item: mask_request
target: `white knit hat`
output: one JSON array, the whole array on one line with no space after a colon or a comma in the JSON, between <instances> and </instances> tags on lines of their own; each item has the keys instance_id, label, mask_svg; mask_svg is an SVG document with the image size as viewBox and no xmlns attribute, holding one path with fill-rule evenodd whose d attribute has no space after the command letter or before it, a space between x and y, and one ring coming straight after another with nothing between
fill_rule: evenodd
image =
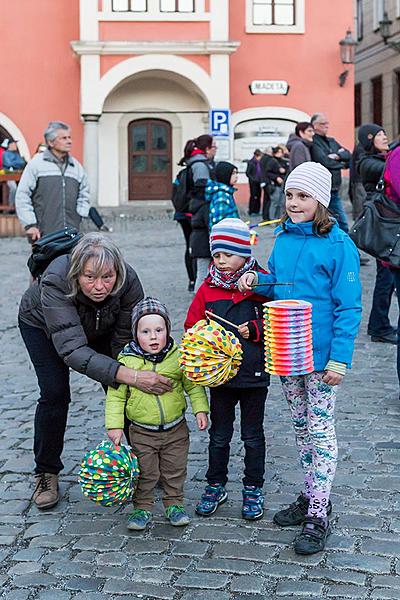
<instances>
[{"instance_id":1,"label":"white knit hat","mask_svg":"<svg viewBox=\"0 0 400 600\"><path fill-rule=\"evenodd\" d=\"M324 206L328 208L330 202L331 196L332 175L328 169L319 163L309 161L300 164L290 173L285 182L285 192L289 189L299 189L309 194Z\"/></svg>"}]
</instances>

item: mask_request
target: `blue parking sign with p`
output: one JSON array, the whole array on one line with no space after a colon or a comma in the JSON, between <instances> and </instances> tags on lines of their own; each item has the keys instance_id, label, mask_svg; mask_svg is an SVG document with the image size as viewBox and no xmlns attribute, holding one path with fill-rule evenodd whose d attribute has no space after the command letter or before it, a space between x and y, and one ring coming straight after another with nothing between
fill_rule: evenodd
<instances>
[{"instance_id":1,"label":"blue parking sign with p","mask_svg":"<svg viewBox=\"0 0 400 600\"><path fill-rule=\"evenodd\" d=\"M229 131L230 109L211 109L209 114L211 135L216 136L229 136Z\"/></svg>"}]
</instances>

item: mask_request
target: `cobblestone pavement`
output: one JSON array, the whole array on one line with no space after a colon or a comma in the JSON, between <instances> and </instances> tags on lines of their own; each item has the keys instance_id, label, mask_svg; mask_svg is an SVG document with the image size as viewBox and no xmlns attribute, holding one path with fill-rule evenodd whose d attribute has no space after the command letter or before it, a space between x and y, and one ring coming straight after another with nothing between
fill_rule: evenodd
<instances>
[{"instance_id":1,"label":"cobblestone pavement","mask_svg":"<svg viewBox=\"0 0 400 600\"><path fill-rule=\"evenodd\" d=\"M54 510L41 515L29 502L32 486L32 426L37 390L35 377L15 325L18 301L29 279L25 264L28 248L24 239L0 239L3 291L0 297L1 332L0 515L0 597L12 600L107 600L140 598L173 600L296 599L400 599L400 405L395 369L395 346L371 343L365 332L374 275L374 263L362 268L364 288L364 323L357 343L353 370L347 375L338 395L337 425L340 447L340 462L332 494L334 531L325 552L312 557L297 557L290 546L297 529L282 530L271 523L274 511L297 496L301 477L287 410L276 377L271 386L265 420L268 449L265 490L267 511L262 521L251 525L240 518L242 445L236 431L232 449L228 502L208 521L194 516L189 526L178 531L167 524L158 501L153 526L143 535L125 530L127 511L115 514L84 499L76 482L77 466L84 452L103 439L103 395L99 384L73 373L73 395L64 455L65 466L61 486L63 499ZM177 224L166 220L137 222L131 230L113 234L129 261L137 270L147 291L163 299L171 311L177 339L191 296L186 290L186 280L182 264L183 244ZM187 415L192 431L186 502L190 514L202 488L207 455L207 434L195 431L193 415ZM272 232L262 229L256 255L264 261L272 242Z\"/></svg>"}]
</instances>

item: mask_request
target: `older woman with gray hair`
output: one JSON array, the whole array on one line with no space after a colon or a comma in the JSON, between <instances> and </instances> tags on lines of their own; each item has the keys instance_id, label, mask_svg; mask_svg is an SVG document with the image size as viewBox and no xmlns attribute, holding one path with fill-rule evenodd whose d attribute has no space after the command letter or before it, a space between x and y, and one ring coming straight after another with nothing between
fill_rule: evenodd
<instances>
[{"instance_id":1,"label":"older woman with gray hair","mask_svg":"<svg viewBox=\"0 0 400 600\"><path fill-rule=\"evenodd\" d=\"M82 217L88 217L90 202L89 186L86 174L82 166L70 153L72 146L71 130L69 125L60 121L50 121L44 133L47 149L42 153L35 155L25 168L18 186L15 201L17 215L29 238L33 242L43 235L54 232L68 226L79 228Z\"/></svg>"},{"instance_id":2,"label":"older woman with gray hair","mask_svg":"<svg viewBox=\"0 0 400 600\"><path fill-rule=\"evenodd\" d=\"M61 460L70 399L69 368L81 373L107 387L123 383L149 393L161 394L172 389L171 381L153 371L137 371L126 367L117 362L116 356L131 339L131 310L144 296L142 286L133 268L124 261L119 250L110 239L99 233L90 233L82 237L70 255L64 255L53 260L39 281L35 281L22 297L19 312L19 328L35 370L40 390L34 425L34 448L36 481L33 500L39 509L48 509L56 505L59 499L58 474L64 466Z\"/></svg>"}]
</instances>

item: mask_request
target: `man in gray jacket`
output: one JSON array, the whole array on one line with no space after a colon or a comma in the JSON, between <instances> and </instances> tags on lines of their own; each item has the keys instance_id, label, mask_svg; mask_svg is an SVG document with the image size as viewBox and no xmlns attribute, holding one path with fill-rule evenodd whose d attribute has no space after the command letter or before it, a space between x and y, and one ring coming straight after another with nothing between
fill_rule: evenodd
<instances>
[{"instance_id":1,"label":"man in gray jacket","mask_svg":"<svg viewBox=\"0 0 400 600\"><path fill-rule=\"evenodd\" d=\"M72 144L70 126L60 121L51 121L44 133L47 149L43 152L33 157L26 167L18 186L15 202L17 215L27 234L32 242L49 233L71 226L79 229L81 218L88 216L90 205L90 193L86 174L81 164L70 155Z\"/></svg>"}]
</instances>

